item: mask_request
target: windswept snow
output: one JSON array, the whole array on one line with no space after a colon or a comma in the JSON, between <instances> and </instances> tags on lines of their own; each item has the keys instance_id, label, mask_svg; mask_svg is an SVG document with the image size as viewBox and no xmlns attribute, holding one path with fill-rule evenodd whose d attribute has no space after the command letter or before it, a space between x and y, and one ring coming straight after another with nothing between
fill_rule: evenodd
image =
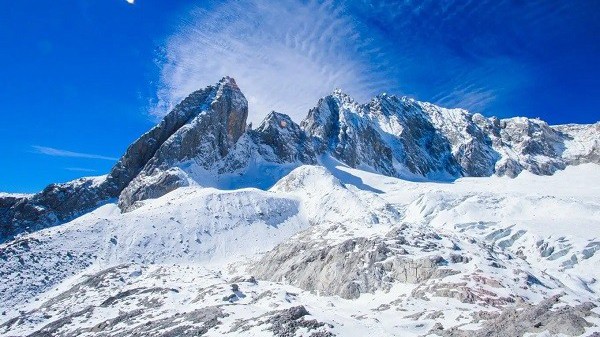
<instances>
[{"instance_id":1,"label":"windswept snow","mask_svg":"<svg viewBox=\"0 0 600 337\"><path fill-rule=\"evenodd\" d=\"M289 335L342 336L384 336L461 335L450 327L464 330L493 329L500 331L528 331L535 335L588 335L600 329L599 311L586 303L598 304L600 245L600 166L593 164L573 165L551 176L539 176L525 172L516 177L461 178L449 183L403 180L350 168L330 158L322 158L323 166L299 166L266 191L251 188L227 191L193 185L177 189L159 198L146 200L131 212L121 213L115 204L107 204L64 225L21 236L0 246L0 335L9 336L44 332L51 335L117 335L174 333L185 336L202 332L208 336L282 335L281 331L291 331ZM550 321L571 318L567 323L519 329L501 325L510 308L518 308L523 315L544 307ZM349 293L336 286L350 284ZM399 270L410 267L415 273Z\"/></svg>"}]
</instances>

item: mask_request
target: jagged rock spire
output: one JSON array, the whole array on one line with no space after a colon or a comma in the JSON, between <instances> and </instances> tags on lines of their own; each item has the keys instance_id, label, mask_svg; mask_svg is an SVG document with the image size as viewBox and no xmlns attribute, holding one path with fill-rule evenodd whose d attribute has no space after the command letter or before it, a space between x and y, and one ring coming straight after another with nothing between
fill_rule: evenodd
<instances>
[{"instance_id":1,"label":"jagged rock spire","mask_svg":"<svg viewBox=\"0 0 600 337\"><path fill-rule=\"evenodd\" d=\"M162 125L171 125L180 126L164 139L152 139L151 143L157 147L155 153L147 162L141 170L122 192L119 199L119 206L125 210L130 208L136 201L145 199L158 197L178 187L188 185L186 179L176 170L170 170L173 166L186 161L191 161L205 169L209 169L216 163L227 155L231 148L245 131L248 112L248 102L233 79L229 77L223 77L217 84L195 92L189 96L164 118L158 128ZM145 140L140 144L147 144Z\"/></svg>"}]
</instances>

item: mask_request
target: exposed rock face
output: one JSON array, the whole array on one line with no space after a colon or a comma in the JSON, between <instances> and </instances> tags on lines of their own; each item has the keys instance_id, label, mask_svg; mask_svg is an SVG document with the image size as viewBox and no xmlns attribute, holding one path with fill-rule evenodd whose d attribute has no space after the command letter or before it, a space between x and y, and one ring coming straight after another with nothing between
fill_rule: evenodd
<instances>
[{"instance_id":1,"label":"exposed rock face","mask_svg":"<svg viewBox=\"0 0 600 337\"><path fill-rule=\"evenodd\" d=\"M159 124L143 135L130 146L111 171L107 178L107 182L113 190L116 196L133 180L156 154L163 144L181 128L189 122L202 111L203 105L214 93L215 87L208 87L204 89L194 92L174 108L174 110L167 114Z\"/></svg>"},{"instance_id":2,"label":"exposed rock face","mask_svg":"<svg viewBox=\"0 0 600 337\"><path fill-rule=\"evenodd\" d=\"M11 235L15 230L14 226L16 225L13 220L12 215L14 208L22 207L24 206L18 206L18 203L22 205L26 203L27 198L23 197L8 196L0 197L0 224L2 224L0 227L0 242L2 241L1 238L7 237Z\"/></svg>"},{"instance_id":3,"label":"exposed rock face","mask_svg":"<svg viewBox=\"0 0 600 337\"><path fill-rule=\"evenodd\" d=\"M574 165L586 163L600 163L600 139L598 136L600 133L600 122L590 125L581 125L573 124L554 126L550 127L561 133L566 139L561 155L566 160L569 165Z\"/></svg>"},{"instance_id":4,"label":"exposed rock face","mask_svg":"<svg viewBox=\"0 0 600 337\"><path fill-rule=\"evenodd\" d=\"M324 222L313 221L313 226L275 247L250 266L250 272L258 278L290 285L325 296L336 295L346 299L355 299L366 293L375 293L382 290L387 291L397 284L413 284L409 298L433 301L443 298L452 298L464 303L477 304L498 308L532 300L521 293L526 289L529 295L535 294L544 298L558 284L544 274L538 275L522 261L486 242L442 232L431 227L405 223L394 225L395 221L381 219L383 233L365 235L373 230L371 226L357 221L347 221L331 225Z\"/></svg>"},{"instance_id":5,"label":"exposed rock face","mask_svg":"<svg viewBox=\"0 0 600 337\"><path fill-rule=\"evenodd\" d=\"M252 268L257 277L277 282L284 281L300 288L317 292L322 295L338 295L343 298L350 299L358 298L361 293L370 293L380 289L388 290L394 283L418 283L430 279L456 274L456 271L442 267L448 263L439 254L416 258L410 255L402 246L416 244L407 240L398 229L394 229L386 237L372 238L355 238L331 245L317 241L300 237L284 242L269 252ZM433 250L435 246L426 248Z\"/></svg>"},{"instance_id":6,"label":"exposed rock face","mask_svg":"<svg viewBox=\"0 0 600 337\"><path fill-rule=\"evenodd\" d=\"M225 78L215 86L196 92L188 97L169 114L165 120L170 116L183 117L187 122L170 135L166 140L159 145L153 156L149 159L140 172L121 193L119 200L119 207L124 210L130 209L136 201L159 197L177 188L189 184L184 173L177 167L183 163L190 162L204 169L209 170L215 166L227 155L229 151L245 131L248 111L247 101L237 86L234 80L230 78Z\"/></svg>"},{"instance_id":7,"label":"exposed rock face","mask_svg":"<svg viewBox=\"0 0 600 337\"><path fill-rule=\"evenodd\" d=\"M348 96L336 90L335 93L320 100L316 108L311 109L307 117L301 124L305 132L314 139L317 153L330 153L335 157L352 167L367 166L372 167L377 171L387 175L397 175L393 163L392 151L389 145L384 142L380 134L375 130L373 125L364 119L363 109Z\"/></svg>"},{"instance_id":8,"label":"exposed rock face","mask_svg":"<svg viewBox=\"0 0 600 337\"><path fill-rule=\"evenodd\" d=\"M596 307L593 303L587 302L576 306L564 305L557 308L553 308L555 304L559 304L559 296L554 296L542 301L536 305L526 305L521 311L511 307L504 310L497 318L486 321L481 329L473 330L463 330L458 328L454 328L447 330L439 329L431 332L437 335L452 337L484 337L523 336L529 333L542 333L547 331L554 336L563 334L569 336L577 336L581 335L585 332L585 328L592 326L584 317L593 315L592 309Z\"/></svg>"},{"instance_id":9,"label":"exposed rock face","mask_svg":"<svg viewBox=\"0 0 600 337\"><path fill-rule=\"evenodd\" d=\"M322 99L301 124L305 132L314 139L316 152L329 153L351 167L367 167L383 174L402 177L408 175L423 176L432 179L452 179L462 176L475 176L506 175L514 177L524 170L540 175L549 175L570 165L590 162L600 163L600 138L598 134L600 123L584 126L575 125L551 126L539 119L515 118L501 120L495 117L487 118L479 114L473 114L461 109L445 109L432 104L383 94L376 97L366 104L358 104L345 94L338 91Z\"/></svg>"},{"instance_id":10,"label":"exposed rock face","mask_svg":"<svg viewBox=\"0 0 600 337\"><path fill-rule=\"evenodd\" d=\"M564 141L569 138L559 132L553 129L546 123L542 121L523 118L513 118L500 121L500 127L495 131L500 135L495 139L497 150L506 153L496 164L496 171L498 175L507 175L513 177L519 174L521 171L526 170L539 175L547 175L564 168L569 163L563 159L561 155L564 148ZM536 158L543 158L546 160L536 160ZM513 154L509 154L509 150L513 150Z\"/></svg>"},{"instance_id":11,"label":"exposed rock face","mask_svg":"<svg viewBox=\"0 0 600 337\"><path fill-rule=\"evenodd\" d=\"M368 117L372 124L377 125L380 131L388 141L394 150L393 154L395 160L403 170L419 175L432 177L448 175L454 177L461 175L461 168L451 153L451 142L436 127L431 116L427 113L413 101L404 98L400 99L394 96L380 95L362 109L368 110Z\"/></svg>"},{"instance_id":12,"label":"exposed rock face","mask_svg":"<svg viewBox=\"0 0 600 337\"><path fill-rule=\"evenodd\" d=\"M311 321L303 318L309 314L303 305L294 307L276 312L267 320L271 325L270 329L275 337L279 337L294 336L299 329L305 329L309 331L318 329L326 325L326 324L313 319ZM310 337L318 337L322 336L326 337L335 336L334 334L326 331L316 331L311 333Z\"/></svg>"},{"instance_id":13,"label":"exposed rock face","mask_svg":"<svg viewBox=\"0 0 600 337\"><path fill-rule=\"evenodd\" d=\"M517 175L524 170L541 175L552 174L568 165L587 163L600 163L600 124L551 126L541 120L522 118L505 119L489 118L459 109L444 109L428 103L382 94L365 104L359 104L340 91L322 98L299 125L283 114L271 112L256 130L245 127L248 111L247 101L233 79L225 77L217 84L194 92L174 108L159 124L143 135L131 145L106 177L84 178L62 184L53 184L32 197L0 197L0 243L22 232L33 231L66 222L117 197L122 211L132 210L142 200L159 197L177 188L191 184L227 188L236 186L209 184L207 176L265 174L272 178L254 186L265 187L301 164L318 164L320 156L329 155L352 167L369 169L389 176L436 179L454 179L462 176ZM258 179L246 179L248 187Z\"/></svg>"},{"instance_id":14,"label":"exposed rock face","mask_svg":"<svg viewBox=\"0 0 600 337\"><path fill-rule=\"evenodd\" d=\"M271 112L256 130L248 132L256 144L267 146L271 151L258 151L262 156L269 159L274 162L289 163L297 162L307 164L312 164L316 163L316 157L312 145L299 125L292 121L290 117L284 114L275 112Z\"/></svg>"},{"instance_id":15,"label":"exposed rock face","mask_svg":"<svg viewBox=\"0 0 600 337\"><path fill-rule=\"evenodd\" d=\"M158 197L176 188L187 184L180 171L175 166L183 160L192 158L207 166L225 156L230 148L244 132L247 115L247 102L233 79L225 77L216 85L194 92L167 114L159 124L143 135L131 145L106 177L90 178L83 178L67 183L50 185L41 192L29 198L0 197L0 242L7 240L22 232L33 231L68 221L112 199L120 198L120 205L125 209L138 200Z\"/></svg>"},{"instance_id":16,"label":"exposed rock face","mask_svg":"<svg viewBox=\"0 0 600 337\"><path fill-rule=\"evenodd\" d=\"M104 177L97 178L83 178L62 184L51 184L41 192L29 198L22 198L4 197L0 198L0 243L22 232L31 232L61 223L74 218L96 207L115 196L111 194L102 187Z\"/></svg>"}]
</instances>

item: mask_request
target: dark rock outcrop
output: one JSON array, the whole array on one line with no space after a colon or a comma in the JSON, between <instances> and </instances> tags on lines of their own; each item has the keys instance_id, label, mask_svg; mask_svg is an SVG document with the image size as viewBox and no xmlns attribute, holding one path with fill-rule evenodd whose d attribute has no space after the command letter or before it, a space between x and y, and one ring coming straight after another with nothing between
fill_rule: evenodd
<instances>
[{"instance_id":1,"label":"dark rock outcrop","mask_svg":"<svg viewBox=\"0 0 600 337\"><path fill-rule=\"evenodd\" d=\"M274 112L270 112L265 119L257 129L249 132L250 136L254 139L256 143L268 147L270 151L261 151L261 155L268 157L274 162L289 163L297 162L307 164L312 164L316 163L316 157L312 145L299 125L292 121L290 117L284 114Z\"/></svg>"},{"instance_id":2,"label":"dark rock outcrop","mask_svg":"<svg viewBox=\"0 0 600 337\"><path fill-rule=\"evenodd\" d=\"M371 167L376 171L388 175L397 175L393 162L392 148L383 140L382 135L375 130L375 126L366 119L363 111L364 107L357 104L348 96L336 90L335 93L320 100L315 108L310 110L306 119L301 122L302 129L313 139L316 151L320 154L329 153L341 161L352 167L366 166Z\"/></svg>"},{"instance_id":3,"label":"dark rock outcrop","mask_svg":"<svg viewBox=\"0 0 600 337\"><path fill-rule=\"evenodd\" d=\"M90 210L115 197L102 187L102 178L81 178L74 181L62 184L51 184L42 191L28 198L0 197L0 243L22 232L31 232L68 221Z\"/></svg>"}]
</instances>

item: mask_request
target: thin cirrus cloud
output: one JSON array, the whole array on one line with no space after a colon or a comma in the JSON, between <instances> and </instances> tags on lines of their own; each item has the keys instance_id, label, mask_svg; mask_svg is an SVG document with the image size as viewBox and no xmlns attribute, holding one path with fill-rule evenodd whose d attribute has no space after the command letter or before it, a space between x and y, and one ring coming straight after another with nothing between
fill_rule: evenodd
<instances>
[{"instance_id":1,"label":"thin cirrus cloud","mask_svg":"<svg viewBox=\"0 0 600 337\"><path fill-rule=\"evenodd\" d=\"M51 156L62 157L81 158L114 161L118 160L118 158L101 155L69 151L68 150L58 149L50 147L33 145L32 147L35 153Z\"/></svg>"},{"instance_id":2,"label":"thin cirrus cloud","mask_svg":"<svg viewBox=\"0 0 600 337\"><path fill-rule=\"evenodd\" d=\"M161 70L158 93L152 112L160 117L193 91L214 83L225 75L234 77L249 101L250 122L258 122L271 110L287 113L296 121L302 119L319 98L339 87L361 102L381 92L406 95L450 107L460 107L478 111L497 113L497 107L506 105L515 94L536 86L534 73L545 67L546 56L539 53L539 45L561 39L560 18L571 17L566 4L516 2L507 0L423 1L416 3L411 1L287 0L278 1L254 0L205 1L189 13L172 36L167 41L158 61Z\"/></svg>"},{"instance_id":3,"label":"thin cirrus cloud","mask_svg":"<svg viewBox=\"0 0 600 337\"><path fill-rule=\"evenodd\" d=\"M96 172L96 170L87 168L75 167L67 167L66 170L76 172Z\"/></svg>"},{"instance_id":4,"label":"thin cirrus cloud","mask_svg":"<svg viewBox=\"0 0 600 337\"><path fill-rule=\"evenodd\" d=\"M374 60L380 57L381 49L375 41L365 35L358 22L335 1L318 2L244 0L215 2L207 6L195 8L176 34L169 39L161 59L161 84L158 94L158 100L153 112L160 116L167 112L182 99L195 90L214 83L226 74L234 77L249 101L250 122L259 122L269 111L274 110L289 114L295 119L302 118L318 98L340 88L360 99L365 99L390 83Z\"/></svg>"}]
</instances>

